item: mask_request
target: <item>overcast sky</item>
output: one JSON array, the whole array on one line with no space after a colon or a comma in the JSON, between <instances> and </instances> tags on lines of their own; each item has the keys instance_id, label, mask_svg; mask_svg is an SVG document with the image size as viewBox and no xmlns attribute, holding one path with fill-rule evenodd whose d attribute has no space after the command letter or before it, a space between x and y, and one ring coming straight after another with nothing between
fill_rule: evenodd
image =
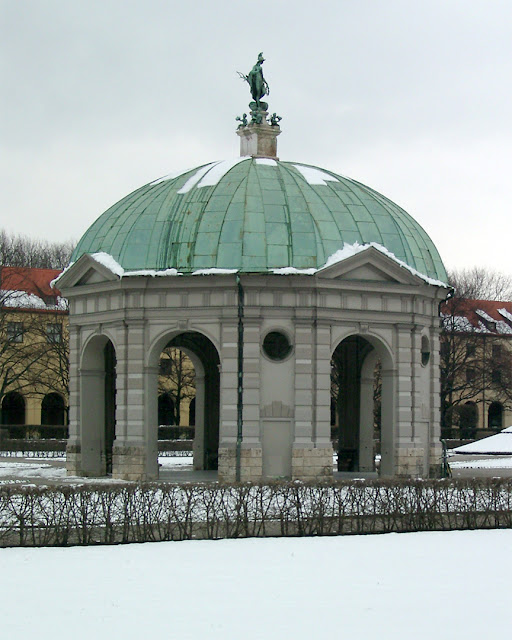
<instances>
[{"instance_id":1,"label":"overcast sky","mask_svg":"<svg viewBox=\"0 0 512 640\"><path fill-rule=\"evenodd\" d=\"M282 116L279 158L318 165L366 183L406 209L430 233L447 267L486 266L512 274L511 247L512 91L512 2L506 0L275 0L263 3L220 0L1 0L1 139L0 226L11 232L55 240L78 239L104 210L137 187L172 171L238 155L235 117L248 109L249 91L235 71L249 72L260 50L265 55L264 74L270 86L269 108Z\"/></svg>"}]
</instances>

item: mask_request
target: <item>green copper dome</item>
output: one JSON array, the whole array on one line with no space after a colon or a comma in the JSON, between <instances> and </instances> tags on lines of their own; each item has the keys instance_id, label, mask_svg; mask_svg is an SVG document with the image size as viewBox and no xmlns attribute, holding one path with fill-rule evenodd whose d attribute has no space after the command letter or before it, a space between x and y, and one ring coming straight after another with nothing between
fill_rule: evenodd
<instances>
[{"instance_id":1,"label":"green copper dome","mask_svg":"<svg viewBox=\"0 0 512 640\"><path fill-rule=\"evenodd\" d=\"M72 260L76 260L84 253L104 252L109 254L126 270L162 270L170 268L186 273L204 269L238 269L243 272L263 272L280 267L321 268L330 256L346 244L378 242L412 268L429 277L446 281L446 272L434 244L419 224L401 208L377 192L353 180L307 165L264 158L244 158L205 165L175 176L167 176L138 189L107 210L86 232L75 249Z\"/></svg>"}]
</instances>

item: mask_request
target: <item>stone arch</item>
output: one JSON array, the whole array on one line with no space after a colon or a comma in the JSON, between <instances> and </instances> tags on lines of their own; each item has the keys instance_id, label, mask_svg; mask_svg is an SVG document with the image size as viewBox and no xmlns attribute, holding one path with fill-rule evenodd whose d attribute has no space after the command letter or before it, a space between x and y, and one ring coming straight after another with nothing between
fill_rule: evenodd
<instances>
[{"instance_id":1,"label":"stone arch","mask_svg":"<svg viewBox=\"0 0 512 640\"><path fill-rule=\"evenodd\" d=\"M216 470L218 466L218 457L220 414L220 371L221 367L219 351L212 339L204 333L195 331L171 332L163 333L156 339L148 352L148 371L152 372L148 381L147 419L148 423L148 437L151 441L155 436L156 430L151 428L156 411L157 368L161 352L167 346L173 346L185 352L194 366L196 391L195 404L194 468L198 470Z\"/></svg>"},{"instance_id":2,"label":"stone arch","mask_svg":"<svg viewBox=\"0 0 512 640\"><path fill-rule=\"evenodd\" d=\"M53 392L45 395L41 403L41 425L66 425L66 409L64 399L60 394Z\"/></svg>"},{"instance_id":3,"label":"stone arch","mask_svg":"<svg viewBox=\"0 0 512 640\"><path fill-rule=\"evenodd\" d=\"M1 407L2 421L2 425L26 425L25 410L25 399L19 392L11 391L4 396Z\"/></svg>"},{"instance_id":4,"label":"stone arch","mask_svg":"<svg viewBox=\"0 0 512 640\"><path fill-rule=\"evenodd\" d=\"M105 335L94 335L86 343L82 351L80 362L80 424L81 446L81 463L83 475L100 476L112 473L113 446L115 438L116 414L116 351L113 341Z\"/></svg>"},{"instance_id":5,"label":"stone arch","mask_svg":"<svg viewBox=\"0 0 512 640\"><path fill-rule=\"evenodd\" d=\"M388 346L381 338L369 333L361 334L352 333L341 338L333 349L331 359L331 389L338 387L338 394L336 402L336 422L338 426L338 471L371 472L374 468L374 448L373 444L374 374L377 362L381 363L382 388L381 395L381 456L380 471L381 475L392 475L394 471L394 402L394 360ZM338 376L338 381L334 380L333 376Z\"/></svg>"}]
</instances>

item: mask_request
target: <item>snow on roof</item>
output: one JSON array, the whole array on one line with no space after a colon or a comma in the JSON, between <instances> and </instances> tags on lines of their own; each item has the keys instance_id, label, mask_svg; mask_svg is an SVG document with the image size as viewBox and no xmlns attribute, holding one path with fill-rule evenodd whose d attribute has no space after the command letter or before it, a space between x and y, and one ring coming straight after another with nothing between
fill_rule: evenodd
<instances>
[{"instance_id":1,"label":"snow on roof","mask_svg":"<svg viewBox=\"0 0 512 640\"><path fill-rule=\"evenodd\" d=\"M372 247L376 249L394 261L414 275L435 286L439 286L445 288L449 288L449 285L441 281L433 279L421 273L398 258L385 247L377 243L373 242L361 245L357 241L352 245L345 243L342 249L338 250L329 257L322 269L330 266L368 249Z\"/></svg>"},{"instance_id":2,"label":"snow on roof","mask_svg":"<svg viewBox=\"0 0 512 640\"><path fill-rule=\"evenodd\" d=\"M448 288L448 285L440 281L427 277L397 258L394 254L378 243L372 243L361 245L357 242L351 245L345 243L343 248L331 255L320 269L311 268L301 269L292 266L270 269L269 272L276 275L305 275L312 276L324 269L372 247L376 249L416 276L433 285ZM141 270L127 271L109 254L102 252L89 254L95 261L109 269L113 273L121 278L129 276L177 276L184 274L175 269L155 270ZM237 273L240 269L220 268L207 268L194 271L191 275L220 275Z\"/></svg>"},{"instance_id":3,"label":"snow on roof","mask_svg":"<svg viewBox=\"0 0 512 640\"><path fill-rule=\"evenodd\" d=\"M499 433L453 449L451 451L456 454L489 455L512 455L512 426L508 426Z\"/></svg>"},{"instance_id":4,"label":"snow on roof","mask_svg":"<svg viewBox=\"0 0 512 640\"><path fill-rule=\"evenodd\" d=\"M271 270L272 273L278 275L314 275L318 270L314 268L310 268L300 269L293 267L284 267L282 268L275 268Z\"/></svg>"},{"instance_id":5,"label":"snow on roof","mask_svg":"<svg viewBox=\"0 0 512 640\"><path fill-rule=\"evenodd\" d=\"M256 158L255 160L256 164L271 166L278 166L276 161L274 159L270 158Z\"/></svg>"},{"instance_id":6,"label":"snow on roof","mask_svg":"<svg viewBox=\"0 0 512 640\"><path fill-rule=\"evenodd\" d=\"M206 268L204 269L197 270L190 274L194 276L199 275L213 275L217 274L221 275L234 274L238 272L238 269L234 269L212 268Z\"/></svg>"},{"instance_id":7,"label":"snow on roof","mask_svg":"<svg viewBox=\"0 0 512 640\"><path fill-rule=\"evenodd\" d=\"M5 307L12 308L20 308L54 310L67 310L67 301L60 296L60 292L52 287L52 281L62 273L57 269L44 269L25 267L0 267L0 304Z\"/></svg>"},{"instance_id":8,"label":"snow on roof","mask_svg":"<svg viewBox=\"0 0 512 640\"><path fill-rule=\"evenodd\" d=\"M298 164L292 165L299 171L310 185L321 185L326 186L326 181L339 182L337 178L317 168Z\"/></svg>"},{"instance_id":9,"label":"snow on roof","mask_svg":"<svg viewBox=\"0 0 512 640\"><path fill-rule=\"evenodd\" d=\"M511 313L505 308L501 308L499 309L498 310L499 315L500 314L507 320L512 324L512 313Z\"/></svg>"},{"instance_id":10,"label":"snow on roof","mask_svg":"<svg viewBox=\"0 0 512 640\"><path fill-rule=\"evenodd\" d=\"M446 327L456 331L473 332L500 335L512 335L512 302L459 299L455 297L443 303L442 316Z\"/></svg>"}]
</instances>

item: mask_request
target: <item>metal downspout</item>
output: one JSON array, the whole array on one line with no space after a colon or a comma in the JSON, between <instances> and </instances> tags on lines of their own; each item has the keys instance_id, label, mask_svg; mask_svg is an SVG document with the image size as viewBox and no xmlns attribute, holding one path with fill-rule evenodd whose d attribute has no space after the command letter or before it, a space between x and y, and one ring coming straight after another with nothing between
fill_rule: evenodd
<instances>
[{"instance_id":1,"label":"metal downspout","mask_svg":"<svg viewBox=\"0 0 512 640\"><path fill-rule=\"evenodd\" d=\"M243 362L244 340L244 327L243 323L244 311L244 291L241 283L239 273L236 276L238 299L238 339L237 394L237 429L236 452L236 481L240 483L241 477L241 448L243 436Z\"/></svg>"}]
</instances>

